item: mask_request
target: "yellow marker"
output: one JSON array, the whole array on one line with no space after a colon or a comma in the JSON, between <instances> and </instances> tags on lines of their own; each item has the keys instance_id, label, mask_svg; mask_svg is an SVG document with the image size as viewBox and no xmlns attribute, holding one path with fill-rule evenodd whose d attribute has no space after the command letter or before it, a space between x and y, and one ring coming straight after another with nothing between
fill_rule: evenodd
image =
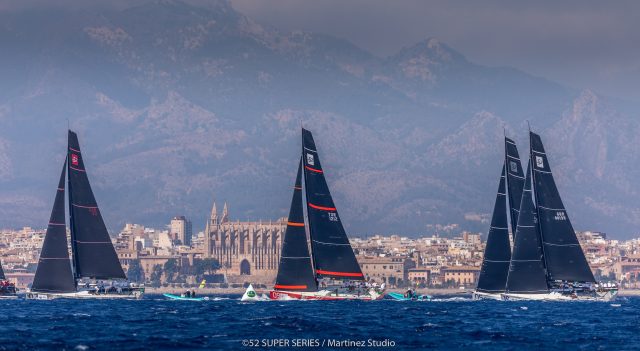
<instances>
[{"instance_id":1,"label":"yellow marker","mask_svg":"<svg viewBox=\"0 0 640 351\"><path fill-rule=\"evenodd\" d=\"M207 281L203 279L199 286L199 289L203 289L205 286L206 282Z\"/></svg>"}]
</instances>

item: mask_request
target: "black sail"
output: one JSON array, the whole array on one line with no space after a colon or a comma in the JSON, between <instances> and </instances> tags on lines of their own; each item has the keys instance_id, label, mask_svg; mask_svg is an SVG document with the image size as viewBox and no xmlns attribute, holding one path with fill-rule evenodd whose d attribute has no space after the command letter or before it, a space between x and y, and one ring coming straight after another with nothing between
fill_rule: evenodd
<instances>
[{"instance_id":1,"label":"black sail","mask_svg":"<svg viewBox=\"0 0 640 351\"><path fill-rule=\"evenodd\" d=\"M84 277L98 279L127 279L119 261L93 194L85 168L76 133L69 131L68 144L68 170L70 221L73 259L76 279Z\"/></svg>"},{"instance_id":2,"label":"black sail","mask_svg":"<svg viewBox=\"0 0 640 351\"><path fill-rule=\"evenodd\" d=\"M72 270L66 233L65 212L65 183L66 163L65 161L60 178L51 214L31 290L37 292L44 292L61 293L74 292L76 289L76 285Z\"/></svg>"},{"instance_id":3,"label":"black sail","mask_svg":"<svg viewBox=\"0 0 640 351\"><path fill-rule=\"evenodd\" d=\"M505 185L505 167L503 167L493 212L492 220L487 239L482 266L478 280L477 291L492 293L504 292L510 263L511 251L507 219Z\"/></svg>"},{"instance_id":4,"label":"black sail","mask_svg":"<svg viewBox=\"0 0 640 351\"><path fill-rule=\"evenodd\" d=\"M516 230L514 246L509 269L506 287L506 292L515 293L545 293L549 292L544 264L541 244L538 229L536 213L533 202L531 189L530 162L527 169L520 209L520 213Z\"/></svg>"},{"instance_id":5,"label":"black sail","mask_svg":"<svg viewBox=\"0 0 640 351\"><path fill-rule=\"evenodd\" d=\"M317 286L310 256L305 228L302 195L302 161L300 161L296 178L286 230L284 235L279 266L278 272L274 289L278 290L317 291Z\"/></svg>"},{"instance_id":6,"label":"black sail","mask_svg":"<svg viewBox=\"0 0 640 351\"><path fill-rule=\"evenodd\" d=\"M357 261L333 201L322 169L313 137L310 131L302 129L303 161L306 199L314 266L318 277L327 277L339 279L364 280L363 274Z\"/></svg>"},{"instance_id":7,"label":"black sail","mask_svg":"<svg viewBox=\"0 0 640 351\"><path fill-rule=\"evenodd\" d=\"M511 221L511 229L512 235L515 235L519 213L519 211L525 178L523 169L517 147L514 141L509 138L505 137L505 162L506 167L507 185L510 217Z\"/></svg>"},{"instance_id":8,"label":"black sail","mask_svg":"<svg viewBox=\"0 0 640 351\"><path fill-rule=\"evenodd\" d=\"M0 280L4 280L6 279L4 271L2 267L1 261L0 263Z\"/></svg>"},{"instance_id":9,"label":"black sail","mask_svg":"<svg viewBox=\"0 0 640 351\"><path fill-rule=\"evenodd\" d=\"M533 165L533 176L536 204L546 263L549 280L584 282L596 282L589 266L566 211L555 183L545 151L540 136L532 132L530 134L531 158Z\"/></svg>"}]
</instances>

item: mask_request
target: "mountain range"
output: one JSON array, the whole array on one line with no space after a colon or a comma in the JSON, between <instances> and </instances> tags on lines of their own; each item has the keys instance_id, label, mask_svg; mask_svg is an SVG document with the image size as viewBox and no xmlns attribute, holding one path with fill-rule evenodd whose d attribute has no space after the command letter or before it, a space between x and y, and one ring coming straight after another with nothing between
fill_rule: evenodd
<instances>
[{"instance_id":1,"label":"mountain range","mask_svg":"<svg viewBox=\"0 0 640 351\"><path fill-rule=\"evenodd\" d=\"M173 215L183 214L193 220L195 229L202 229L213 202L228 202L232 219L275 219L286 216L300 153L300 125L313 131L330 187L346 228L351 235L400 233L411 236L462 230L486 231L502 165L504 133L517 140L524 162L528 151L527 123L544 138L558 186L572 221L577 230L599 230L621 239L637 235L640 222L639 184L635 181L640 175L638 104L596 94L597 87L573 88L508 67L489 67L473 63L457 51L432 37L381 59L341 38L299 31L285 32L260 24L238 12L225 0L203 8L177 1L157 1L121 10L28 10L0 12L0 214L0 227L46 226L66 148L66 128L77 130L94 192L110 230L116 231L127 221L153 226L165 225Z\"/></svg>"}]
</instances>

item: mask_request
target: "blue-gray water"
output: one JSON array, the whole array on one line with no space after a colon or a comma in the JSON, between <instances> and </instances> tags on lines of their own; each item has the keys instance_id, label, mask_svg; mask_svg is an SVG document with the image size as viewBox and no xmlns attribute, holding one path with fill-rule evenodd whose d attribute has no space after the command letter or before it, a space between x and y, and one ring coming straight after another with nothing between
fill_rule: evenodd
<instances>
[{"instance_id":1,"label":"blue-gray water","mask_svg":"<svg viewBox=\"0 0 640 351\"><path fill-rule=\"evenodd\" d=\"M163 300L160 296L148 297L140 301L89 301L67 300L45 301L0 301L3 313L0 325L0 349L87 349L132 350L148 349L169 350L192 349L261 349L260 345L279 341L283 344L301 345L301 339L310 339L312 344L328 345L346 341L363 341L366 345L360 349L404 349L545 350L575 349L596 350L628 350L640 348L640 298L622 298L612 303L578 302L476 302L461 298L441 299L430 302L398 302L394 301L360 302L335 302L305 301L240 303L235 296L225 299L200 302ZM368 347L373 341L395 343L394 347ZM265 349L289 349L285 347L269 347ZM257 347L243 346L243 342L249 345L257 343Z\"/></svg>"}]
</instances>

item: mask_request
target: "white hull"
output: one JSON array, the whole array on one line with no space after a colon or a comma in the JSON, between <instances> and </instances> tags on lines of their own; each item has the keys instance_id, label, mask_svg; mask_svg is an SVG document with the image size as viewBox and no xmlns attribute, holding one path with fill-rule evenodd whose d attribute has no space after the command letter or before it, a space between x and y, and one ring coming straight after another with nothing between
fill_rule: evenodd
<instances>
[{"instance_id":1,"label":"white hull","mask_svg":"<svg viewBox=\"0 0 640 351\"><path fill-rule=\"evenodd\" d=\"M472 299L475 300L502 300L502 293L488 293L484 292L474 291L472 295Z\"/></svg>"},{"instance_id":2,"label":"white hull","mask_svg":"<svg viewBox=\"0 0 640 351\"><path fill-rule=\"evenodd\" d=\"M269 297L274 300L363 300L370 301L382 299L385 295L385 291L378 291L370 288L366 294L353 294L340 292L336 293L335 290L323 290L312 292L306 292L286 291L274 290L270 291Z\"/></svg>"},{"instance_id":3,"label":"white hull","mask_svg":"<svg viewBox=\"0 0 640 351\"><path fill-rule=\"evenodd\" d=\"M65 293L53 293L33 292L29 292L25 295L27 299L42 300L50 300L63 298L68 299L140 299L143 294L141 291L135 291L130 294L99 294L91 293L88 291L77 291L79 292Z\"/></svg>"},{"instance_id":4,"label":"white hull","mask_svg":"<svg viewBox=\"0 0 640 351\"><path fill-rule=\"evenodd\" d=\"M557 292L553 292L541 294L528 294L506 293L501 294L501 296L503 301L524 301L528 300L535 301L600 301L605 302L613 300L617 295L618 291L614 289L614 290L599 291L594 294L573 294L575 295L568 294L564 294Z\"/></svg>"}]
</instances>

